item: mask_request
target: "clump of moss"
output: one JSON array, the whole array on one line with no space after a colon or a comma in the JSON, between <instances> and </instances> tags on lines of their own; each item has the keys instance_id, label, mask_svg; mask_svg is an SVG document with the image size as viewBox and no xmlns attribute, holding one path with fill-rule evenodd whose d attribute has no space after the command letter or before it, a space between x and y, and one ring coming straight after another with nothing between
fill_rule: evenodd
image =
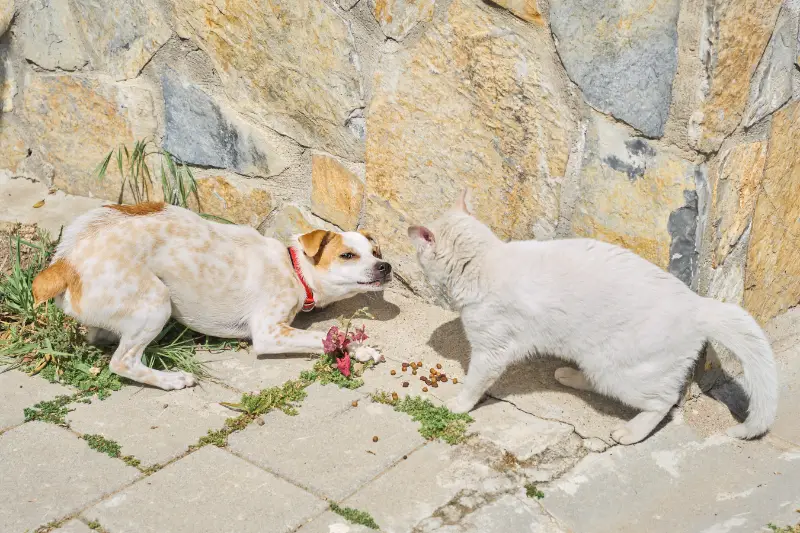
<instances>
[{"instance_id":1,"label":"clump of moss","mask_svg":"<svg viewBox=\"0 0 800 533\"><path fill-rule=\"evenodd\" d=\"M335 503L331 502L330 507L331 511L341 516L352 523L361 525L376 530L380 528L371 515L364 511L347 507L341 507Z\"/></svg>"},{"instance_id":2,"label":"clump of moss","mask_svg":"<svg viewBox=\"0 0 800 533\"><path fill-rule=\"evenodd\" d=\"M540 499L544 498L544 493L538 489L536 485L532 483L525 484L526 493L527 497L531 498Z\"/></svg>"}]
</instances>

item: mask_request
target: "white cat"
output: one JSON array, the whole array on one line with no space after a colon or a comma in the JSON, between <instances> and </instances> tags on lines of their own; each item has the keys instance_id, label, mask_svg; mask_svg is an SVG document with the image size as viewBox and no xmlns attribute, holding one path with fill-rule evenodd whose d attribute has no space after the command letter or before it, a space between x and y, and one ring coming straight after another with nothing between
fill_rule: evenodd
<instances>
[{"instance_id":1,"label":"white cat","mask_svg":"<svg viewBox=\"0 0 800 533\"><path fill-rule=\"evenodd\" d=\"M460 315L473 352L463 391L448 406L455 412L469 412L510 364L533 356L552 355L576 364L580 371L566 366L555 371L555 379L568 387L610 395L643 412L613 431L611 437L622 445L636 443L647 437L678 401L681 390L705 341L711 337L731 349L742 362L750 405L746 422L727 430L732 437L751 438L765 433L775 418L778 397L776 369L769 341L754 319L741 307L698 296L678 279L628 250L591 239L503 242L472 215L466 190L450 211L427 227L411 226L407 232L416 247L418 259L429 283L443 293Z\"/></svg>"}]
</instances>

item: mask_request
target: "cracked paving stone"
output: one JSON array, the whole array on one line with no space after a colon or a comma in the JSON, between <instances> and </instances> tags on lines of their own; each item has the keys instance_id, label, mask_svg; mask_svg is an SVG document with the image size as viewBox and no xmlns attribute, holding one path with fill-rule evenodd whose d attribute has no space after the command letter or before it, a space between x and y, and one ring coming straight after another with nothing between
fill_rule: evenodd
<instances>
[{"instance_id":1,"label":"cracked paving stone","mask_svg":"<svg viewBox=\"0 0 800 533\"><path fill-rule=\"evenodd\" d=\"M175 391L165 391L149 387L127 386L102 401L95 400L90 404L76 404L76 408L66 417L71 428L82 434L99 434L120 444L124 455L132 455L141 461L143 466L162 464L184 453L190 445L194 444L211 429L221 428L228 417L235 416L235 412L221 406L219 402L237 402L240 395L212 383L206 382L197 386Z\"/></svg>"},{"instance_id":2,"label":"cracked paving stone","mask_svg":"<svg viewBox=\"0 0 800 533\"><path fill-rule=\"evenodd\" d=\"M238 533L289 533L327 507L325 502L282 479L214 446L206 446L118 493L83 513L89 520L96 520L112 533L158 533L169 532L216 533L224 531L234 531Z\"/></svg>"},{"instance_id":3,"label":"cracked paving stone","mask_svg":"<svg viewBox=\"0 0 800 533\"><path fill-rule=\"evenodd\" d=\"M427 533L512 533L565 533L565 531L557 526L554 520L550 517L535 503L513 495L506 495L493 502L481 507L461 520L458 524L450 525L445 525L439 528L425 530Z\"/></svg>"},{"instance_id":4,"label":"cracked paving stone","mask_svg":"<svg viewBox=\"0 0 800 533\"><path fill-rule=\"evenodd\" d=\"M39 377L31 377L22 372L15 370L0 373L0 388L3 392L3 400L0 404L0 430L24 423L24 409L30 407L42 401L48 401L60 395L72 395L75 391L62 385L51 383Z\"/></svg>"},{"instance_id":5,"label":"cracked paving stone","mask_svg":"<svg viewBox=\"0 0 800 533\"><path fill-rule=\"evenodd\" d=\"M316 359L305 356L265 355L258 356L250 350L227 350L213 353L198 351L198 360L206 362L213 377L229 386L244 392L252 392L275 386L279 386L289 380L296 379L302 371L312 369Z\"/></svg>"},{"instance_id":6,"label":"cracked paving stone","mask_svg":"<svg viewBox=\"0 0 800 533\"><path fill-rule=\"evenodd\" d=\"M300 408L298 416L288 416L281 412L270 412L263 417L266 423L262 426L250 425L243 432L234 433L229 439L229 448L239 455L317 493L338 501L350 494L425 442L418 432L418 425L406 415L394 411L390 406L369 402L356 392L340 389L333 385L322 387L315 385L307 389L308 397ZM352 400L363 399L358 407L351 407ZM321 403L316 397L323 394L328 397ZM378 442L373 442L373 436L379 436Z\"/></svg>"},{"instance_id":7,"label":"cracked paving stone","mask_svg":"<svg viewBox=\"0 0 800 533\"><path fill-rule=\"evenodd\" d=\"M126 466L123 462L93 450L83 441L66 429L42 422L29 422L0 435L0 494L4 495L0 510L0 532L16 532L31 531L38 527L75 512L90 504L97 499L131 483L140 473L136 468Z\"/></svg>"}]
</instances>

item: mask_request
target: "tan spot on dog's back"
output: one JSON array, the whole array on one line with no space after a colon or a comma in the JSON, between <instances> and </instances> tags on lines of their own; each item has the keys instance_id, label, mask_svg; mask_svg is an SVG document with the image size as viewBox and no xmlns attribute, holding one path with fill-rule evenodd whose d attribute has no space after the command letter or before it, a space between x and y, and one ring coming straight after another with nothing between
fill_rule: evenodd
<instances>
[{"instance_id":1,"label":"tan spot on dog's back","mask_svg":"<svg viewBox=\"0 0 800 533\"><path fill-rule=\"evenodd\" d=\"M69 290L70 304L75 313L80 313L80 302L82 294L82 283L79 275L72 265L63 259L59 259L50 266L35 277L32 284L32 289L35 305L39 305L44 302Z\"/></svg>"},{"instance_id":2,"label":"tan spot on dog's back","mask_svg":"<svg viewBox=\"0 0 800 533\"><path fill-rule=\"evenodd\" d=\"M112 209L129 216L145 216L158 213L164 210L167 205L163 202L144 202L132 205L111 205L103 206Z\"/></svg>"}]
</instances>

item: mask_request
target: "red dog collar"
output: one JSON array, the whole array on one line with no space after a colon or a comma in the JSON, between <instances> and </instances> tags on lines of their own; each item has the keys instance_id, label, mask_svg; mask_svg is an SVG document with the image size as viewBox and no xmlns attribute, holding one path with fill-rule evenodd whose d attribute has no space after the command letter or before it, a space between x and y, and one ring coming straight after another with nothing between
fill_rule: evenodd
<instances>
[{"instance_id":1,"label":"red dog collar","mask_svg":"<svg viewBox=\"0 0 800 533\"><path fill-rule=\"evenodd\" d=\"M315 301L313 292L308 285L303 276L298 259L297 252L293 247L289 247L288 251L292 265L306 293L306 297L303 304L302 309L305 312L309 312L315 308Z\"/></svg>"}]
</instances>

